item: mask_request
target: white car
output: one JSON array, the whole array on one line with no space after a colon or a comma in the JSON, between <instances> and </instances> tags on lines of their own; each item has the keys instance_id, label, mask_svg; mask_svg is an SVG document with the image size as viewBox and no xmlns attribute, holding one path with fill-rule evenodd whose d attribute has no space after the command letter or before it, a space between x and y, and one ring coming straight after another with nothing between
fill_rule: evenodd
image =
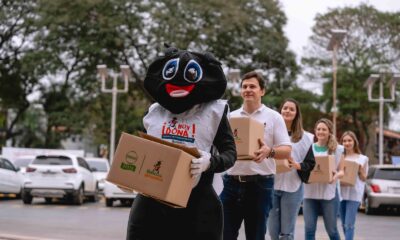
<instances>
[{"instance_id":1,"label":"white car","mask_svg":"<svg viewBox=\"0 0 400 240\"><path fill-rule=\"evenodd\" d=\"M35 156L33 155L25 155L23 156L19 156L13 159L12 160L12 164L13 162L14 166L21 168L20 169L19 173L24 177L24 176L26 172L26 168L35 158Z\"/></svg>"},{"instance_id":2,"label":"white car","mask_svg":"<svg viewBox=\"0 0 400 240\"><path fill-rule=\"evenodd\" d=\"M98 185L95 177L86 161L83 158L72 155L64 154L66 155L38 155L26 169L25 180L23 186L22 199L25 204L31 204L34 197L44 197L46 202L50 203L53 198L67 198L77 205L81 205L83 202L85 197L94 202L98 200Z\"/></svg>"},{"instance_id":3,"label":"white car","mask_svg":"<svg viewBox=\"0 0 400 240\"><path fill-rule=\"evenodd\" d=\"M104 190L105 180L107 176L110 166L107 159L103 158L99 158L87 157L85 159L89 165L95 176L99 185L99 190L102 194Z\"/></svg>"},{"instance_id":4,"label":"white car","mask_svg":"<svg viewBox=\"0 0 400 240\"><path fill-rule=\"evenodd\" d=\"M21 177L19 173L19 168L14 166L9 160L1 156L0 157L0 193L5 194L16 194L18 198L21 192L22 181Z\"/></svg>"},{"instance_id":5,"label":"white car","mask_svg":"<svg viewBox=\"0 0 400 240\"><path fill-rule=\"evenodd\" d=\"M134 190L133 192L125 191L121 190L120 188L113 184L107 181L105 182L104 193L106 205L107 207L111 207L113 206L113 202L119 200L122 204L126 205L130 205L134 202L133 201L137 194Z\"/></svg>"}]
</instances>

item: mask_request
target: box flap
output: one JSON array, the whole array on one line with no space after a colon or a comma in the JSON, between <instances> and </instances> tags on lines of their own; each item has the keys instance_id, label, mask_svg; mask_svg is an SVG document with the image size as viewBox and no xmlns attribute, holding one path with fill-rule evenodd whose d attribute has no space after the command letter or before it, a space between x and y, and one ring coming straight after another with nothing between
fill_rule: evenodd
<instances>
[{"instance_id":1,"label":"box flap","mask_svg":"<svg viewBox=\"0 0 400 240\"><path fill-rule=\"evenodd\" d=\"M238 157L237 155L237 160L252 160L255 158L253 156L245 155L239 155Z\"/></svg>"},{"instance_id":2,"label":"box flap","mask_svg":"<svg viewBox=\"0 0 400 240\"><path fill-rule=\"evenodd\" d=\"M166 141L161 139L147 134L143 132L139 132L138 135L143 138L148 140L152 141L165 145L179 149L197 158L202 157L197 149L198 148L194 148L188 147L183 145L170 142Z\"/></svg>"}]
</instances>

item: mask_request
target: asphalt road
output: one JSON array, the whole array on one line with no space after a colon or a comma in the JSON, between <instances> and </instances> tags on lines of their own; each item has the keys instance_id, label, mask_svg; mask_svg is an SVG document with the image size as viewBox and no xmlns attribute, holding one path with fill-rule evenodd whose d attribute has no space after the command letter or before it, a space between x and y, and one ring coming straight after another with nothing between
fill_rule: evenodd
<instances>
[{"instance_id":1,"label":"asphalt road","mask_svg":"<svg viewBox=\"0 0 400 240\"><path fill-rule=\"evenodd\" d=\"M50 204L46 204L43 199L34 199L33 205L24 205L21 200L9 199L0 198L0 239L15 240L65 240L69 239L80 240L120 240L125 239L126 225L130 208L126 206L122 206L116 203L114 207L110 208L105 207L104 200L97 203L85 203L81 206L75 206L60 202ZM367 216L363 213L359 213L356 226L356 240L373 240L377 239L394 240L400 239L400 216L399 211L395 213L375 216ZM296 239L304 239L304 223L303 218L300 214L297 219L296 228ZM320 217L317 228L317 240L328 239L322 222L322 218ZM239 238L241 240L245 240L243 228L241 228ZM338 219L338 227L341 223ZM270 239L267 234L266 239Z\"/></svg>"}]
</instances>

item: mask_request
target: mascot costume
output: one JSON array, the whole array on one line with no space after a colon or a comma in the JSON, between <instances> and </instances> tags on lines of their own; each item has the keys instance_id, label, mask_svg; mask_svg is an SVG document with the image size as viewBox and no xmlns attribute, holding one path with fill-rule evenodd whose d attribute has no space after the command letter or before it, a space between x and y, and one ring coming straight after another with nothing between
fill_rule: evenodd
<instances>
[{"instance_id":1,"label":"mascot costume","mask_svg":"<svg viewBox=\"0 0 400 240\"><path fill-rule=\"evenodd\" d=\"M149 67L144 83L145 88L156 101L149 109L143 121L147 134L169 141L197 148L201 154L200 158L191 160L191 174L197 181L193 188L186 208L174 208L148 197L139 194L134 202L129 216L127 236L129 240L138 239L142 240L149 239L215 240L222 239L223 225L222 205L212 186L214 173L222 172L233 166L236 156L236 152L233 135L227 118L228 108L226 101L219 100L224 93L227 82L220 63L209 53L204 54L172 48L167 48L164 55L155 60ZM183 128L187 131L175 131L179 128Z\"/></svg>"}]
</instances>

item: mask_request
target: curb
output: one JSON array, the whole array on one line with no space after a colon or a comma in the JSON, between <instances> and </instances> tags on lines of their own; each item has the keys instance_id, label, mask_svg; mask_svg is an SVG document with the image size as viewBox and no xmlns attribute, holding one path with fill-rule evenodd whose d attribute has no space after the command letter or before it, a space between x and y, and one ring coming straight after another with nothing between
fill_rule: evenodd
<instances>
[{"instance_id":1,"label":"curb","mask_svg":"<svg viewBox=\"0 0 400 240\"><path fill-rule=\"evenodd\" d=\"M53 239L38 237L26 236L18 235L4 234L0 234L0 240L56 240L58 239Z\"/></svg>"}]
</instances>

